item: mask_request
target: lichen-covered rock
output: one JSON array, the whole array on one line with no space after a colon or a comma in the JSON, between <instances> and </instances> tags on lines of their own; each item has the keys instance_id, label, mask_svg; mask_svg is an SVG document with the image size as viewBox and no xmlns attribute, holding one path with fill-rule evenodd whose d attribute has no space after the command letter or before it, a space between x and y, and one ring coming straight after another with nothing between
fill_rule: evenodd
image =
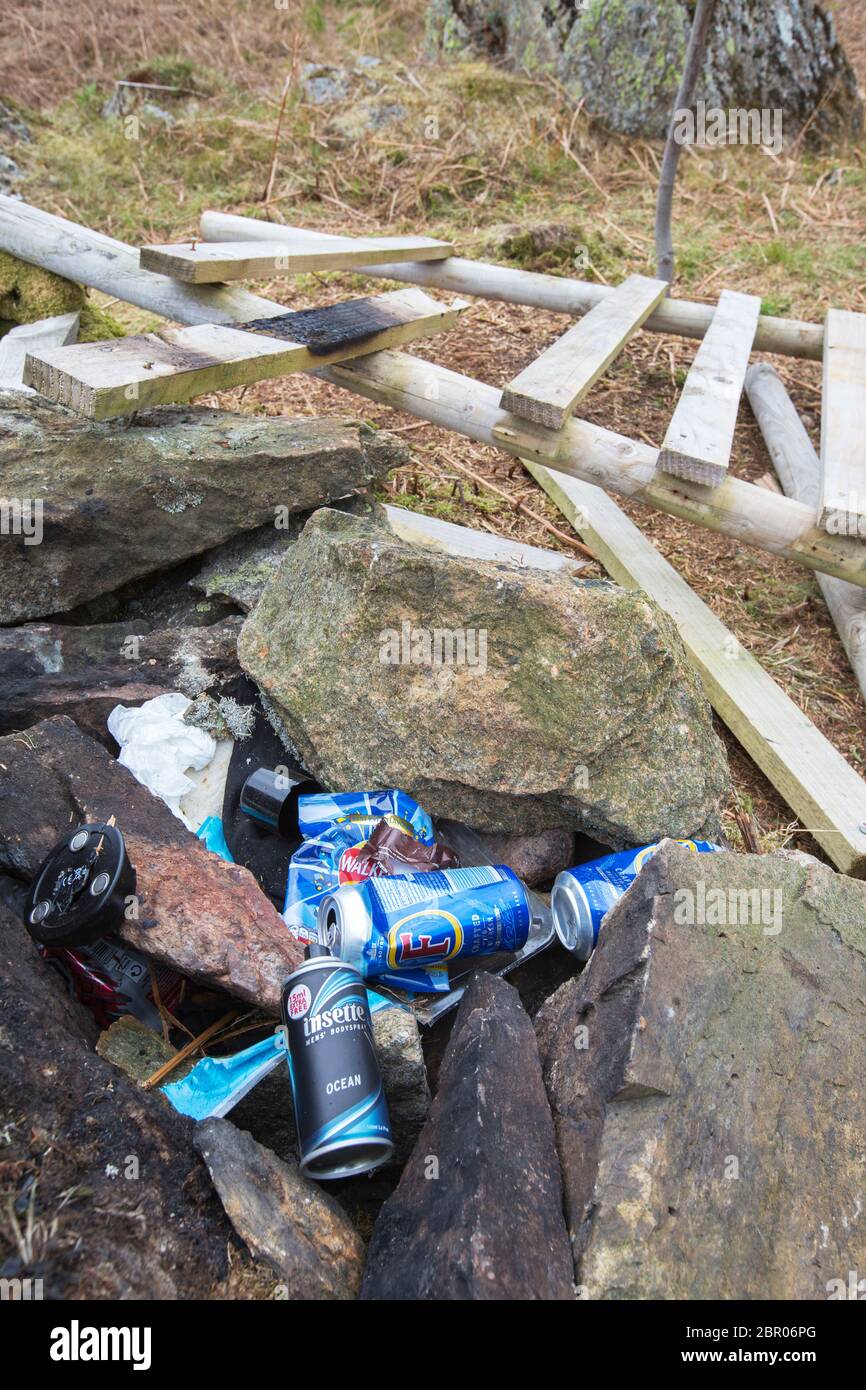
<instances>
[{"instance_id":1,"label":"lichen-covered rock","mask_svg":"<svg viewBox=\"0 0 866 1390\"><path fill-rule=\"evenodd\" d=\"M290 549L242 630L238 655L281 721L286 735L320 783L335 790L398 785L435 813L464 821L482 830L532 834L551 827L583 828L607 844L643 843L670 834L682 838L716 826L718 803L727 786L726 761L697 678L687 663L673 622L646 598L604 581L584 582L559 573L452 556L405 543L379 524L322 508Z\"/></svg>"},{"instance_id":2,"label":"lichen-covered rock","mask_svg":"<svg viewBox=\"0 0 866 1390\"><path fill-rule=\"evenodd\" d=\"M309 517L309 513L299 513L288 518L286 527L277 530L270 524L232 538L208 554L200 571L188 581L191 587L204 593L208 598L229 600L248 613L253 608L282 560L287 548L297 540ZM331 505L338 510L385 518L384 510L366 494L358 494L342 502L334 501ZM386 441L394 438L386 434Z\"/></svg>"},{"instance_id":3,"label":"lichen-covered rock","mask_svg":"<svg viewBox=\"0 0 866 1390\"><path fill-rule=\"evenodd\" d=\"M830 868L774 856L700 855L672 844L662 846L606 919L587 969L552 995L535 1018L542 1065L554 1113L577 1282L588 1299L823 1300L847 1287L848 1271L866 1269L862 1136L866 1130L864 1003L866 999L866 884L834 873Z\"/></svg>"},{"instance_id":4,"label":"lichen-covered rock","mask_svg":"<svg viewBox=\"0 0 866 1390\"><path fill-rule=\"evenodd\" d=\"M58 612L213 547L237 533L265 524L282 525L287 515L359 492L406 457L405 445L386 434L348 420L271 419L197 407L169 408L140 414L133 424L84 420L38 397L0 391L0 463L4 497L20 500L21 520L8 527L0 551L0 623L11 623Z\"/></svg>"},{"instance_id":5,"label":"lichen-covered rock","mask_svg":"<svg viewBox=\"0 0 866 1390\"><path fill-rule=\"evenodd\" d=\"M0 629L0 733L24 729L53 715L67 715L85 732L114 750L115 744L107 729L107 717L116 704L134 704L177 690L194 699L207 690L239 676L236 651L240 617L208 627L149 631L146 622L130 621L89 626L32 624Z\"/></svg>"},{"instance_id":6,"label":"lichen-covered rock","mask_svg":"<svg viewBox=\"0 0 866 1390\"><path fill-rule=\"evenodd\" d=\"M432 54L456 56L480 52L519 71L534 73L555 70L567 90L612 131L652 138L665 137L682 72L693 8L686 0L589 0L579 6L567 0L433 0L428 9L427 44ZM784 137L793 137L808 124L810 139L859 133L863 125L863 105L855 75L838 40L831 13L815 0L719 0L696 97L712 108L783 111Z\"/></svg>"}]
</instances>

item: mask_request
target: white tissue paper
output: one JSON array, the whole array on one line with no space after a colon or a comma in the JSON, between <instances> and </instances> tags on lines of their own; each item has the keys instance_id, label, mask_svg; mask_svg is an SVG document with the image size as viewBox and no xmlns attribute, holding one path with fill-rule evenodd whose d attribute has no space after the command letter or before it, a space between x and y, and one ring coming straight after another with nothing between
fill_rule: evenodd
<instances>
[{"instance_id":1,"label":"white tissue paper","mask_svg":"<svg viewBox=\"0 0 866 1390\"><path fill-rule=\"evenodd\" d=\"M153 698L135 709L117 705L108 717L107 728L120 746L119 762L130 771L137 780L159 798L192 830L197 829L180 810L180 800L196 784L185 774L188 769L200 770L210 762L216 751L216 740L206 731L184 723L182 717L191 701L181 693L169 693Z\"/></svg>"}]
</instances>

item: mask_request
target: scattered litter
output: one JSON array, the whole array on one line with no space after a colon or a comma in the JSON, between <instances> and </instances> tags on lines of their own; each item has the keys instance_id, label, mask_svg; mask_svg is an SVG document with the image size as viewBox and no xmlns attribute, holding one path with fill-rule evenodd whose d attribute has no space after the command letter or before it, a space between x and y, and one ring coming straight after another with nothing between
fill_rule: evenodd
<instances>
[{"instance_id":1,"label":"scattered litter","mask_svg":"<svg viewBox=\"0 0 866 1390\"><path fill-rule=\"evenodd\" d=\"M604 917L629 888L646 862L659 847L660 841L637 850L633 849L611 854L561 872L556 878L551 897L551 906L554 928L561 943L581 961L587 960L594 949ZM704 841L680 840L676 842L698 853L722 852L720 846Z\"/></svg>"},{"instance_id":2,"label":"scattered litter","mask_svg":"<svg viewBox=\"0 0 866 1390\"><path fill-rule=\"evenodd\" d=\"M235 862L226 841L222 821L219 817L209 816L203 822L196 833L198 838L205 844L206 848L228 862Z\"/></svg>"},{"instance_id":3,"label":"scattered litter","mask_svg":"<svg viewBox=\"0 0 866 1390\"><path fill-rule=\"evenodd\" d=\"M435 837L431 818L410 795L400 790L390 789L370 792L328 793L300 797L298 810L299 828L305 839L313 838L335 824L363 821L372 822L390 816L400 829L427 844L434 844Z\"/></svg>"},{"instance_id":4,"label":"scattered litter","mask_svg":"<svg viewBox=\"0 0 866 1390\"><path fill-rule=\"evenodd\" d=\"M280 1026L274 1033L254 1044L227 1057L206 1057L196 1063L182 1080L167 1083L160 1089L177 1111L198 1120L225 1116L235 1106L286 1057L284 1028ZM405 1007L369 989L367 993L371 1016L384 1008Z\"/></svg>"},{"instance_id":5,"label":"scattered litter","mask_svg":"<svg viewBox=\"0 0 866 1390\"><path fill-rule=\"evenodd\" d=\"M363 976L379 977L399 983L402 972L445 965L454 958L517 952L526 944L534 916L528 890L508 866L483 866L438 871L403 877L376 877L359 884L342 886L324 897L319 910L319 936L344 960L356 967Z\"/></svg>"},{"instance_id":6,"label":"scattered litter","mask_svg":"<svg viewBox=\"0 0 866 1390\"><path fill-rule=\"evenodd\" d=\"M174 1014L180 1002L184 986L184 977L170 967L157 963L113 936L109 935L90 943L73 948L41 947L40 954L47 964L58 970L80 1003L87 1007L102 1028L107 1029L119 1018L131 1015L151 1029L160 1030L163 1022L156 998L166 1010Z\"/></svg>"},{"instance_id":7,"label":"scattered litter","mask_svg":"<svg viewBox=\"0 0 866 1390\"><path fill-rule=\"evenodd\" d=\"M197 1120L225 1115L280 1062L285 1053L283 1033L281 1027L278 1032L231 1056L218 1058L207 1057L196 1063L183 1079L166 1084L162 1090L176 1110Z\"/></svg>"},{"instance_id":8,"label":"scattered litter","mask_svg":"<svg viewBox=\"0 0 866 1390\"><path fill-rule=\"evenodd\" d=\"M185 723L183 717L191 702L185 695L173 692L150 699L137 708L115 707L107 719L108 730L120 746L118 760L143 785L166 804L172 812L192 830L197 829L180 810L180 801L196 784L185 774L188 768L204 769L216 753L216 742L210 734Z\"/></svg>"}]
</instances>

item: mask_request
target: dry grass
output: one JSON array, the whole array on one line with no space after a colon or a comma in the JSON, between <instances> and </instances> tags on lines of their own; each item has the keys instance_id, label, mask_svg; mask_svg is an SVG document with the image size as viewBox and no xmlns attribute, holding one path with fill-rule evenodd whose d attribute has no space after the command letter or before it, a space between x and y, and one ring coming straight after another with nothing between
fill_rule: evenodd
<instances>
[{"instance_id":1,"label":"dry grass","mask_svg":"<svg viewBox=\"0 0 866 1390\"><path fill-rule=\"evenodd\" d=\"M21 191L34 202L134 241L175 238L194 232L202 207L217 206L334 231L389 234L412 231L452 237L466 254L484 254L497 224L565 223L590 260L582 276L617 284L627 273L652 271L652 225L659 150L649 143L609 139L551 83L514 78L479 63L429 68L419 56L421 0L387 4L297 4L284 11L209 0L180 7L153 0L146 13L130 3L84 3L70 14L35 0L24 0L0 24L7 34L5 91L34 113L35 145L20 156L28 178ZM766 311L819 321L829 305L866 309L866 165L862 142L819 154L797 146L777 158L755 149L691 152L683 162L675 216L679 296L713 301L723 286L761 294ZM627 502L624 509L856 768L866 763L866 710L813 578L795 565ZM401 432L413 449L413 463L392 476L388 489L396 501L531 543L569 548L525 513L527 508L557 528L563 519L513 459L308 378L295 377L224 395L221 403L275 414L356 413ZM585 403L587 419L658 445L696 347L683 340L641 334ZM411 350L494 385L503 384L564 330L567 319L529 309L477 301L452 334ZM356 140L333 124L346 110L310 106L294 84L275 144L282 88L297 42L300 60L352 62L361 52L381 57L379 101L402 107L402 118ZM116 79L146 69L208 94L172 105L173 127L143 121L141 139L132 142L98 114ZM735 842L737 807L754 815L761 844L815 847L750 760L728 739L736 790L727 816ZM326 303L369 289L362 277L339 273L255 288L295 307ZM816 364L776 360L816 442L820 431L820 370ZM749 407L743 404L732 471L754 481L771 466ZM840 30L865 82L866 56L859 0L835 0ZM572 266L554 253L528 265L569 275ZM511 504L467 479L467 468L509 493ZM356 84L347 107L368 91Z\"/></svg>"}]
</instances>

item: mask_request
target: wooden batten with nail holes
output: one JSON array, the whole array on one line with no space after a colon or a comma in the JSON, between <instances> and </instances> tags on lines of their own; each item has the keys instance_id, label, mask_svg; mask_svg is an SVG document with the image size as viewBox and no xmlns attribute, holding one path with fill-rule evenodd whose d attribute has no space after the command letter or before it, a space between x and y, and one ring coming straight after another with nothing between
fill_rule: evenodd
<instances>
[{"instance_id":1,"label":"wooden batten with nail holes","mask_svg":"<svg viewBox=\"0 0 866 1390\"><path fill-rule=\"evenodd\" d=\"M860 542L829 535L815 526L813 510L791 499L760 489L749 482L729 476L719 489L711 489L657 473L657 450L580 419L570 419L559 433L518 420L500 410L500 390L430 362L397 352L377 352L347 364L331 366L318 374L348 390L489 445L495 444L522 459L528 458L731 537L740 542L778 554L809 567L866 586L866 548Z\"/></svg>"},{"instance_id":2,"label":"wooden batten with nail holes","mask_svg":"<svg viewBox=\"0 0 866 1390\"><path fill-rule=\"evenodd\" d=\"M467 305L461 301L447 307L417 289L405 289L358 301L255 321L255 331L212 324L198 325L127 338L41 351L26 357L24 381L47 397L92 419L105 420L151 406L187 401L197 396L303 370L430 336L450 328ZM351 310L354 336L346 336L342 327ZM289 335L293 327L306 341L293 341ZM330 325L340 330L329 337Z\"/></svg>"},{"instance_id":3,"label":"wooden batten with nail holes","mask_svg":"<svg viewBox=\"0 0 866 1390\"><path fill-rule=\"evenodd\" d=\"M506 386L501 395L501 407L515 415L545 427L558 430L570 416L577 403L582 400L667 293L668 283L637 275L627 278L610 297L600 303Z\"/></svg>"},{"instance_id":4,"label":"wooden batten with nail holes","mask_svg":"<svg viewBox=\"0 0 866 1390\"><path fill-rule=\"evenodd\" d=\"M616 293L615 287L462 258L452 257L440 262L381 265L366 268L366 274L442 290L573 315L580 317ZM277 241L298 247L323 235L309 230L216 211L205 211L201 218L202 236L207 240ZM762 314L754 344L755 350L821 361L824 331L822 325ZM703 338L713 318L713 305L664 297L643 326L649 331L695 339ZM352 239L328 234L330 242L346 244ZM0 223L0 248L2 244L2 227Z\"/></svg>"},{"instance_id":5,"label":"wooden batten with nail holes","mask_svg":"<svg viewBox=\"0 0 866 1390\"><path fill-rule=\"evenodd\" d=\"M784 385L772 366L763 362L751 367L746 378L746 391L784 493L817 510L820 488L820 462L808 434ZM862 695L866 700L866 589L818 573L816 578L857 680Z\"/></svg>"},{"instance_id":6,"label":"wooden batten with nail holes","mask_svg":"<svg viewBox=\"0 0 866 1390\"><path fill-rule=\"evenodd\" d=\"M723 721L841 872L866 878L866 783L833 746L606 493L598 488L529 462L525 465L587 543L616 583L641 589L674 619L689 657L701 677L707 697Z\"/></svg>"},{"instance_id":7,"label":"wooden batten with nail holes","mask_svg":"<svg viewBox=\"0 0 866 1390\"><path fill-rule=\"evenodd\" d=\"M453 245L423 237L358 239L343 247L325 239L295 249L282 243L258 244L247 242L200 242L145 246L140 249L140 267L191 284L220 283L237 280L296 275L311 271L343 270L363 267L386 258L396 263L444 259L453 254Z\"/></svg>"},{"instance_id":8,"label":"wooden batten with nail holes","mask_svg":"<svg viewBox=\"0 0 866 1390\"><path fill-rule=\"evenodd\" d=\"M726 290L721 295L713 319L693 361L661 447L659 467L667 473L710 486L721 484L727 474L746 373L759 319L761 302L757 297Z\"/></svg>"},{"instance_id":9,"label":"wooden batten with nail holes","mask_svg":"<svg viewBox=\"0 0 866 1390\"><path fill-rule=\"evenodd\" d=\"M819 500L818 524L832 533L866 538L866 314L832 309L827 314L824 339L821 457L821 488Z\"/></svg>"}]
</instances>

